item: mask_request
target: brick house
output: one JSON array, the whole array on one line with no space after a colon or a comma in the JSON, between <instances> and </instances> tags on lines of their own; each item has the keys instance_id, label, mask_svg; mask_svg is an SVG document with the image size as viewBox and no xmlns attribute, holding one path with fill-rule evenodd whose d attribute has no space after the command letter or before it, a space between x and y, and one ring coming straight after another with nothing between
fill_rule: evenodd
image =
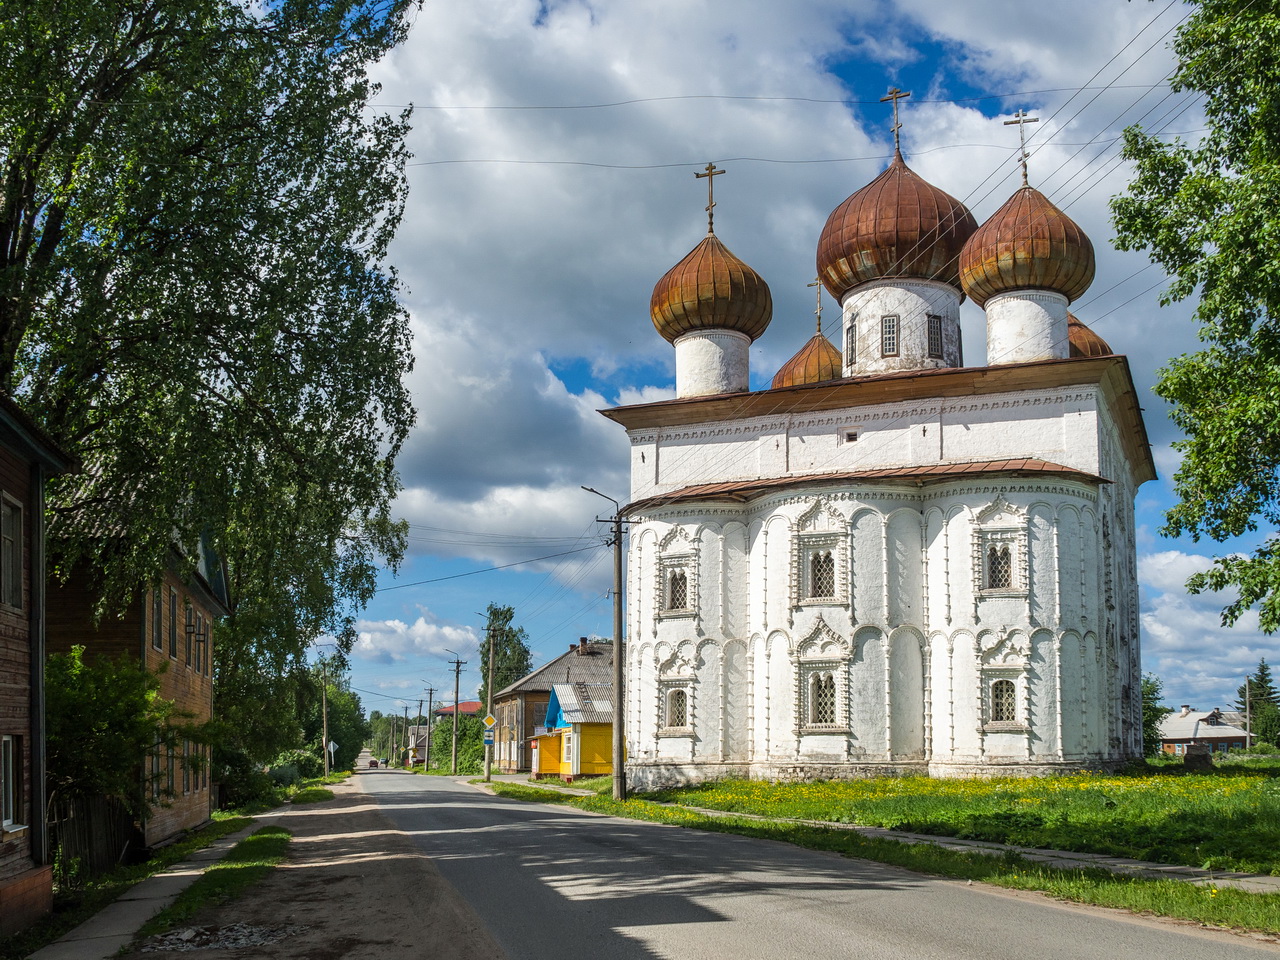
<instances>
[{"instance_id":1,"label":"brick house","mask_svg":"<svg viewBox=\"0 0 1280 960\"><path fill-rule=\"evenodd\" d=\"M1225 752L1231 749L1243 749L1251 744L1253 736L1245 730L1229 722L1229 718L1217 708L1207 712L1197 711L1188 705L1182 705L1180 710L1165 715L1160 722L1161 748L1163 753L1181 756L1187 754L1193 745L1206 745L1210 752Z\"/></svg>"},{"instance_id":2,"label":"brick house","mask_svg":"<svg viewBox=\"0 0 1280 960\"><path fill-rule=\"evenodd\" d=\"M74 574L65 583L49 585L48 651L68 653L73 645L84 645L86 659L96 654L134 657L160 679L159 695L173 703L186 722L198 724L211 720L213 699L212 623L228 614L225 569L205 538L197 545L195 571L186 577L182 573L189 565L175 547L160 583L152 589L140 590L129 602L122 617L104 617L95 627L92 613L96 597L91 575ZM208 821L214 806L209 778L208 747L187 740L152 751L147 780L151 785L153 807L138 839L147 848Z\"/></svg>"},{"instance_id":3,"label":"brick house","mask_svg":"<svg viewBox=\"0 0 1280 960\"><path fill-rule=\"evenodd\" d=\"M545 727L548 704L553 685L563 683L612 684L612 644L594 643L583 637L579 643L569 645L569 651L493 695L494 715L496 719L494 763L502 773L518 773L532 770L533 737Z\"/></svg>"},{"instance_id":4,"label":"brick house","mask_svg":"<svg viewBox=\"0 0 1280 960\"><path fill-rule=\"evenodd\" d=\"M11 934L49 912L52 906L52 873L48 855L44 813L44 682L45 638L44 481L49 475L68 471L74 463L9 399L0 395L0 936Z\"/></svg>"}]
</instances>

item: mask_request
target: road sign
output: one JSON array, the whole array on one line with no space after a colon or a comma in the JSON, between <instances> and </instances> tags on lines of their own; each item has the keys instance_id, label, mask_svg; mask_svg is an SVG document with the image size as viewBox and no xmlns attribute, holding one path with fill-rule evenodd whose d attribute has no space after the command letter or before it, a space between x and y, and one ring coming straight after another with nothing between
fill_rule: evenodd
<instances>
[{"instance_id":1,"label":"road sign","mask_svg":"<svg viewBox=\"0 0 1280 960\"><path fill-rule=\"evenodd\" d=\"M483 745L490 746L494 745L494 737L491 731L485 733L483 741Z\"/></svg>"},{"instance_id":2,"label":"road sign","mask_svg":"<svg viewBox=\"0 0 1280 960\"><path fill-rule=\"evenodd\" d=\"M491 713L484 718L484 723L486 730L492 730L496 723L496 719Z\"/></svg>"},{"instance_id":3,"label":"road sign","mask_svg":"<svg viewBox=\"0 0 1280 960\"><path fill-rule=\"evenodd\" d=\"M328 745L329 752L332 754L336 754L338 746L335 741L330 741Z\"/></svg>"}]
</instances>

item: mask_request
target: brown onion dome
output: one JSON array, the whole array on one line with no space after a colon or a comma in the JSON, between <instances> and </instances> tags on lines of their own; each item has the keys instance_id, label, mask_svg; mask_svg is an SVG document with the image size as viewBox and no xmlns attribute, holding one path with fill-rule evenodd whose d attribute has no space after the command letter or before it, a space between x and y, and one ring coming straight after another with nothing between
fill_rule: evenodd
<instances>
[{"instance_id":1,"label":"brown onion dome","mask_svg":"<svg viewBox=\"0 0 1280 960\"><path fill-rule=\"evenodd\" d=\"M989 219L975 232L965 245L960 258L960 277L965 293L981 307L992 296L1006 291L1044 289L1063 294L1070 303L1083 294L1095 277L1095 259L1092 244L1081 228L1034 187L1023 186Z\"/></svg>"},{"instance_id":2,"label":"brown onion dome","mask_svg":"<svg viewBox=\"0 0 1280 960\"><path fill-rule=\"evenodd\" d=\"M774 389L821 382L841 378L843 370L843 359L841 353L819 330L775 375L770 386Z\"/></svg>"},{"instance_id":3,"label":"brown onion dome","mask_svg":"<svg viewBox=\"0 0 1280 960\"><path fill-rule=\"evenodd\" d=\"M686 333L698 330L723 329L741 332L754 341L765 331L772 317L772 300L768 285L754 270L730 252L714 234L709 233L697 246L656 283L651 298L651 315L658 332L671 343Z\"/></svg>"},{"instance_id":4,"label":"brown onion dome","mask_svg":"<svg viewBox=\"0 0 1280 960\"><path fill-rule=\"evenodd\" d=\"M1098 335L1072 314L1068 313L1068 323L1069 357L1099 357L1112 355L1113 351L1103 338Z\"/></svg>"},{"instance_id":5,"label":"brown onion dome","mask_svg":"<svg viewBox=\"0 0 1280 960\"><path fill-rule=\"evenodd\" d=\"M957 261L961 249L978 224L963 203L921 178L907 166L898 152L891 163L878 177L843 201L829 216L820 237L817 252L818 273L827 291L838 300L858 284L881 278L931 279L959 286Z\"/></svg>"}]
</instances>

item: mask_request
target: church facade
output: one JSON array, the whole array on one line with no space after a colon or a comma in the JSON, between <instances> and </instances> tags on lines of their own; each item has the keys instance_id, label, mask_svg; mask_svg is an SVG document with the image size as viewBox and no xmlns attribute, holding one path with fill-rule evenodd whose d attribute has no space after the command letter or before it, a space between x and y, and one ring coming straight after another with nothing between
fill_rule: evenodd
<instances>
[{"instance_id":1,"label":"church facade","mask_svg":"<svg viewBox=\"0 0 1280 960\"><path fill-rule=\"evenodd\" d=\"M677 398L603 411L626 428L632 446L625 711L629 779L638 789L724 777L808 779L915 773L954 777L1113 767L1141 755L1139 630L1133 502L1137 487L1155 474L1127 361L1067 312L1094 277L1093 249L1080 228L1026 183L981 227L962 203L917 176L897 152L888 169L833 210L818 242L818 278L842 307L840 347L818 331L763 391L748 390L748 348L770 323L769 287L712 232L656 284L650 308L656 328L676 350ZM986 310L988 362L979 368L963 366L958 307L966 295Z\"/></svg>"}]
</instances>

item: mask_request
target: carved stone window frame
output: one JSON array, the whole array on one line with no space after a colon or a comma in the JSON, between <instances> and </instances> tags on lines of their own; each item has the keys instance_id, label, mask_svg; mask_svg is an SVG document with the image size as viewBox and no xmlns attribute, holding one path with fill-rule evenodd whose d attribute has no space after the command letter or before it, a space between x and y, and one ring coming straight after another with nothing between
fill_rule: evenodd
<instances>
[{"instance_id":1,"label":"carved stone window frame","mask_svg":"<svg viewBox=\"0 0 1280 960\"><path fill-rule=\"evenodd\" d=\"M981 673L982 687L982 707L983 729L985 733L1026 733L1029 729L1027 697L1027 671L1024 665L1001 665L997 666L984 666ZM998 721L993 719L995 711L995 686L1001 681L1013 682L1014 690L1014 707L1015 715L1013 720Z\"/></svg>"},{"instance_id":2,"label":"carved stone window frame","mask_svg":"<svg viewBox=\"0 0 1280 960\"><path fill-rule=\"evenodd\" d=\"M659 697L658 710L657 737L662 738L685 738L692 737L694 733L695 701L695 682L691 677L659 678L657 685ZM683 692L685 696L685 724L681 726L673 726L668 724L671 696L677 692Z\"/></svg>"},{"instance_id":3,"label":"carved stone window frame","mask_svg":"<svg viewBox=\"0 0 1280 960\"><path fill-rule=\"evenodd\" d=\"M829 531L795 534L792 561L792 594L794 607L815 606L846 606L848 602L849 535L843 531ZM833 563L833 593L829 596L813 596L813 557L821 553L830 553Z\"/></svg>"},{"instance_id":4,"label":"carved stone window frame","mask_svg":"<svg viewBox=\"0 0 1280 960\"><path fill-rule=\"evenodd\" d=\"M1025 513L1009 504L1000 496L996 501L977 515L973 538L973 571L975 596L979 599L1001 598L1005 597L1025 598L1029 595L1028 526ZM1010 565L1008 587L989 587L989 556L992 549L998 550L1008 547Z\"/></svg>"},{"instance_id":5,"label":"carved stone window frame","mask_svg":"<svg viewBox=\"0 0 1280 960\"><path fill-rule=\"evenodd\" d=\"M697 608L697 591L696 558L693 552L658 557L656 594L659 600L657 614L659 619L689 618L694 616ZM676 573L683 573L685 578L685 605L681 607L669 607L671 576Z\"/></svg>"},{"instance_id":6,"label":"carved stone window frame","mask_svg":"<svg viewBox=\"0 0 1280 960\"><path fill-rule=\"evenodd\" d=\"M799 688L798 706L800 707L798 728L801 735L812 734L848 734L849 724L847 699L848 691L847 662L842 659L824 658L820 659L800 659L797 664L797 677ZM834 682L834 717L832 722L816 722L812 719L815 712L814 694L815 678L828 675Z\"/></svg>"}]
</instances>

